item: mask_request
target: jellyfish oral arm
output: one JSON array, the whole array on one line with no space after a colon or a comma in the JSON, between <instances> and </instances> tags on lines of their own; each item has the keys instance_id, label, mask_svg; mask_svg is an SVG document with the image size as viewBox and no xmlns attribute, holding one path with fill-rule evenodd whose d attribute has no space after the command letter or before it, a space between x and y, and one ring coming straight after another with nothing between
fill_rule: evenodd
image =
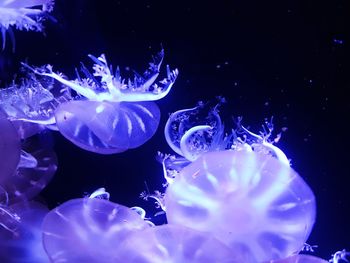
<instances>
[{"instance_id":1,"label":"jellyfish oral arm","mask_svg":"<svg viewBox=\"0 0 350 263\"><path fill-rule=\"evenodd\" d=\"M30 69L37 74L50 77L67 86L86 98L92 101L126 102L130 102L153 101L161 99L169 93L178 75L178 69L170 70L169 66L167 66L167 77L160 81L159 84L153 83L159 74L160 61L156 67L153 63L152 71L147 71L146 79L143 77L137 77L136 75L134 81L129 80L127 85L123 79L121 79L118 68L115 75L112 74L108 66L105 56L103 54L97 58L91 55L88 56L96 63L93 67L94 72L93 76L101 78L101 82L99 84L103 90L97 92L94 86L81 81L80 78L72 81L64 79L61 75L53 72L51 65L47 65L44 69L31 67L24 63L21 64ZM88 80L93 81L89 77Z\"/></svg>"}]
</instances>

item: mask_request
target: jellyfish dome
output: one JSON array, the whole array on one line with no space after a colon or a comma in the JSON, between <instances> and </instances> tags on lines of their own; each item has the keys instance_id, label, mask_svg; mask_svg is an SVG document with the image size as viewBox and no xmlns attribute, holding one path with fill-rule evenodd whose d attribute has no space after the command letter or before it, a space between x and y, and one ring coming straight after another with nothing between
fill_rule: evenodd
<instances>
[{"instance_id":1,"label":"jellyfish dome","mask_svg":"<svg viewBox=\"0 0 350 263\"><path fill-rule=\"evenodd\" d=\"M141 263L214 263L242 263L238 255L236 255L225 245L216 239L206 233L201 232L185 227L177 225L166 224L160 226L152 227L142 231L134 233L120 246L118 253L121 260L116 262Z\"/></svg>"},{"instance_id":2,"label":"jellyfish dome","mask_svg":"<svg viewBox=\"0 0 350 263\"><path fill-rule=\"evenodd\" d=\"M129 208L111 202L106 200L95 198L72 199L71 200L50 211L45 218L42 226L43 230L43 241L44 247L52 263L53 262L116 262L117 254L116 250L121 242L134 231L139 231L150 226L134 211Z\"/></svg>"},{"instance_id":3,"label":"jellyfish dome","mask_svg":"<svg viewBox=\"0 0 350 263\"><path fill-rule=\"evenodd\" d=\"M166 190L165 203L168 223L186 226L201 231L209 232L228 246L234 251L241 253L248 262L261 262L285 258L301 250L313 227L316 212L315 199L313 192L300 176L289 166L268 155L242 150L229 151L222 151L205 153L195 161L184 168L176 177Z\"/></svg>"}]
</instances>

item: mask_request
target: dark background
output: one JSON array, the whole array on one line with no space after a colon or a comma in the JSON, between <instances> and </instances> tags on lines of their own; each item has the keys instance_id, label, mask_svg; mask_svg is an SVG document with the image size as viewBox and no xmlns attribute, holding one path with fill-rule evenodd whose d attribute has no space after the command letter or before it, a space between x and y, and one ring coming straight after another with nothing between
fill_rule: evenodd
<instances>
[{"instance_id":1,"label":"dark background","mask_svg":"<svg viewBox=\"0 0 350 263\"><path fill-rule=\"evenodd\" d=\"M119 154L104 156L84 151L73 145L56 132L54 136L59 165L57 174L42 195L51 208L70 199L80 197L100 187L106 187L111 194L111 201L128 206L138 205L148 209L150 217L155 211L152 202L145 203L138 195L148 187L150 191L162 188L162 168L155 158L157 150L172 153L164 139L163 130L168 114L177 110L194 106L200 100L207 101L220 94L229 101L223 107L225 125L229 127L233 124L230 116L243 116L243 123L254 131L259 131L264 118L273 116L277 133L283 126L288 128L278 145L292 161L292 166L303 177L313 190L317 199L318 214L315 226L308 243L318 245L316 255L328 259L332 253L343 248L350 249L350 230L348 213L350 209L349 180L349 100L346 93L350 86L348 46L349 42L349 8L344 1L331 0L327 1L251 1L247 0L211 1L135 1L57 0L53 16L58 22L46 22L46 36L39 33L14 31L17 43L16 53L11 53L11 44L1 54L1 87L10 83L18 70L20 61L28 60L29 64L40 65L49 63L71 78L75 78L74 71L81 61L90 66L87 54L99 55L104 52L112 65L128 66L140 72L147 68L150 57L164 47L165 51L165 63L178 68L180 74L170 94L162 100L157 102L163 114L159 129L155 136L142 147Z\"/></svg>"}]
</instances>

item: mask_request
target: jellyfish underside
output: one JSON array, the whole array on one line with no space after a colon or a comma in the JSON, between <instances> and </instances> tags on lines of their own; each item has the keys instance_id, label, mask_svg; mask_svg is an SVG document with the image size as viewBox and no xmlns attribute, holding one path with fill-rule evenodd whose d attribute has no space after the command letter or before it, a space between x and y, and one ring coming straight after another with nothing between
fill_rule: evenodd
<instances>
[{"instance_id":1,"label":"jellyfish underside","mask_svg":"<svg viewBox=\"0 0 350 263\"><path fill-rule=\"evenodd\" d=\"M165 202L168 223L191 227L197 230L209 232L236 252L241 254L251 262L260 262L285 258L301 249L311 231L315 218L315 200L312 191L297 173L290 167L267 155L242 150L240 151L230 151L212 152L204 154L181 171L167 189L165 196Z\"/></svg>"},{"instance_id":2,"label":"jellyfish underside","mask_svg":"<svg viewBox=\"0 0 350 263\"><path fill-rule=\"evenodd\" d=\"M106 200L94 198L85 198L83 199L73 199L63 204L51 211L45 218L43 224L43 242L45 250L50 258L51 262L114 262L118 255L116 251L119 244L124 240L134 231L139 231L149 226L137 213L126 207L111 202Z\"/></svg>"}]
</instances>

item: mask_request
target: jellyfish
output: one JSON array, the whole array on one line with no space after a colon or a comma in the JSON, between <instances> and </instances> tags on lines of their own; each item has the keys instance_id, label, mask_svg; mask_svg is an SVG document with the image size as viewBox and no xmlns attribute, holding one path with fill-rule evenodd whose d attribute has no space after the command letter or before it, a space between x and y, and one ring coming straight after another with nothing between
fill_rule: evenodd
<instances>
[{"instance_id":1,"label":"jellyfish","mask_svg":"<svg viewBox=\"0 0 350 263\"><path fill-rule=\"evenodd\" d=\"M316 210L314 193L298 174L289 166L269 155L245 150L226 150L206 153L180 171L166 190L164 198L168 223L180 225L211 233L217 238L233 250L244 255L248 262L261 262L285 258L301 250L312 229L315 219Z\"/></svg>"},{"instance_id":2,"label":"jellyfish","mask_svg":"<svg viewBox=\"0 0 350 263\"><path fill-rule=\"evenodd\" d=\"M243 262L239 255L235 254L225 245L218 240L206 233L198 231L185 227L177 225L167 224L153 227L131 234L118 248L119 262L140 263L179 263L241 263Z\"/></svg>"},{"instance_id":3,"label":"jellyfish","mask_svg":"<svg viewBox=\"0 0 350 263\"><path fill-rule=\"evenodd\" d=\"M19 137L15 128L12 124L7 118L7 115L0 109L0 159L1 157L0 166L0 183L8 178L8 176L11 176L16 169L20 159L21 146Z\"/></svg>"},{"instance_id":4,"label":"jellyfish","mask_svg":"<svg viewBox=\"0 0 350 263\"><path fill-rule=\"evenodd\" d=\"M150 139L154 134L159 124L160 114L159 108L153 101L158 100L166 96L170 91L178 74L178 69L171 71L167 65L167 77L157 83L154 83L159 74L160 67L164 56L163 49L155 57L148 70L142 75L136 74L133 80L126 81L121 78L119 67L113 75L104 54L97 58L92 55L88 55L95 63L93 67L94 72L92 75L83 65L81 71L85 74L85 79L77 75L77 79L72 81L65 79L59 74L53 72L51 65L44 68L31 68L38 74L53 78L77 93L75 100L60 104L55 111L55 123L62 135L79 147L89 151L104 154L116 153L138 147Z\"/></svg>"},{"instance_id":5,"label":"jellyfish","mask_svg":"<svg viewBox=\"0 0 350 263\"><path fill-rule=\"evenodd\" d=\"M226 99L219 97L219 102L213 107L208 103L199 102L197 106L192 108L179 110L170 115L165 126L164 132L166 140L171 149L178 154L184 157L189 161L193 161L199 157L202 154L209 151L222 150L230 148L229 136L225 136L224 131L224 127L219 114L219 106L224 103Z\"/></svg>"},{"instance_id":6,"label":"jellyfish","mask_svg":"<svg viewBox=\"0 0 350 263\"><path fill-rule=\"evenodd\" d=\"M2 48L4 51L6 44L6 32L8 31L10 37L13 44L13 51L15 48L15 39L11 27L15 27L16 29L30 31L43 31L43 27L42 23L45 17L45 15L53 10L54 2L53 0L5 0L0 2L0 28L2 36Z\"/></svg>"},{"instance_id":7,"label":"jellyfish","mask_svg":"<svg viewBox=\"0 0 350 263\"><path fill-rule=\"evenodd\" d=\"M123 206L103 199L95 198L83 198L81 199L74 199L64 203L50 212L45 218L42 225L43 231L43 242L45 250L52 262L116 262L118 246L133 232L142 230L150 226L136 213L129 208Z\"/></svg>"},{"instance_id":8,"label":"jellyfish","mask_svg":"<svg viewBox=\"0 0 350 263\"><path fill-rule=\"evenodd\" d=\"M42 220L49 210L40 203L31 201L32 202L21 202L9 206L9 209L16 217L9 217L5 218L5 215L0 213L0 262L23 263L48 263L49 261L42 244L42 232L41 228ZM1 227L1 223L6 224L8 229Z\"/></svg>"}]
</instances>

